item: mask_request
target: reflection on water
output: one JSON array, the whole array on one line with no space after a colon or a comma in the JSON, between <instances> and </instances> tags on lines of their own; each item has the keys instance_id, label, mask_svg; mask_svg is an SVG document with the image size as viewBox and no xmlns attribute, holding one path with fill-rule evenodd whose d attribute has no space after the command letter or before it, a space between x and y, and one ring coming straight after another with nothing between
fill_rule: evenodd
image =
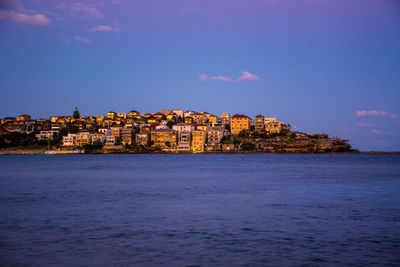
<instances>
[{"instance_id":1,"label":"reflection on water","mask_svg":"<svg viewBox=\"0 0 400 267\"><path fill-rule=\"evenodd\" d=\"M255 266L298 265L307 264L312 266L371 265L400 265L400 157L396 155L66 155L62 156L0 156L0 265L98 265L181 266L192 265Z\"/></svg>"}]
</instances>

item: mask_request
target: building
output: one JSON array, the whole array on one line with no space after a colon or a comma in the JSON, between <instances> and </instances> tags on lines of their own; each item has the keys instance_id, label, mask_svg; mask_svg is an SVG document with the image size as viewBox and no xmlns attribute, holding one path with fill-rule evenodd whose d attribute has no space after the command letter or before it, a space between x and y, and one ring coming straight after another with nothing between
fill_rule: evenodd
<instances>
[{"instance_id":1,"label":"building","mask_svg":"<svg viewBox=\"0 0 400 267\"><path fill-rule=\"evenodd\" d=\"M169 129L156 129L151 132L151 141L153 142L152 147L157 147L163 149L176 149L177 143L177 133L175 130Z\"/></svg>"},{"instance_id":2,"label":"building","mask_svg":"<svg viewBox=\"0 0 400 267\"><path fill-rule=\"evenodd\" d=\"M173 114L174 113L179 117L183 119L184 118L184 114L183 110L172 110Z\"/></svg>"},{"instance_id":3,"label":"building","mask_svg":"<svg viewBox=\"0 0 400 267\"><path fill-rule=\"evenodd\" d=\"M128 112L128 118L136 118L134 117L140 115L140 113L139 112L135 110L132 110Z\"/></svg>"},{"instance_id":4,"label":"building","mask_svg":"<svg viewBox=\"0 0 400 267\"><path fill-rule=\"evenodd\" d=\"M123 127L117 126L112 126L114 127L110 127L111 133L111 135L117 137L118 139L121 135L121 128Z\"/></svg>"},{"instance_id":5,"label":"building","mask_svg":"<svg viewBox=\"0 0 400 267\"><path fill-rule=\"evenodd\" d=\"M75 146L76 136L76 134L73 134L69 133L68 135L63 137L62 147L63 146L65 146L70 147Z\"/></svg>"},{"instance_id":6,"label":"building","mask_svg":"<svg viewBox=\"0 0 400 267\"><path fill-rule=\"evenodd\" d=\"M88 145L91 144L92 139L91 141L92 134L91 134L88 132L81 132L76 135L76 138L75 145L78 146Z\"/></svg>"},{"instance_id":7,"label":"building","mask_svg":"<svg viewBox=\"0 0 400 267\"><path fill-rule=\"evenodd\" d=\"M257 115L255 118L255 131L259 133L263 133L265 132L265 128L264 117L263 115Z\"/></svg>"},{"instance_id":8,"label":"building","mask_svg":"<svg viewBox=\"0 0 400 267\"><path fill-rule=\"evenodd\" d=\"M117 141L117 140L116 136L108 135L110 136L106 136L105 145L106 146L112 146L116 145Z\"/></svg>"},{"instance_id":9,"label":"building","mask_svg":"<svg viewBox=\"0 0 400 267\"><path fill-rule=\"evenodd\" d=\"M218 117L214 115L210 115L208 119L208 122L212 124L214 124L218 123Z\"/></svg>"},{"instance_id":10,"label":"building","mask_svg":"<svg viewBox=\"0 0 400 267\"><path fill-rule=\"evenodd\" d=\"M132 145L132 140L133 130L132 128L124 127L120 129L120 131L121 141L123 145L128 144L128 145Z\"/></svg>"},{"instance_id":11,"label":"building","mask_svg":"<svg viewBox=\"0 0 400 267\"><path fill-rule=\"evenodd\" d=\"M94 144L99 143L104 144L106 139L106 135L101 133L96 133L98 134L93 134L92 137L92 144Z\"/></svg>"},{"instance_id":12,"label":"building","mask_svg":"<svg viewBox=\"0 0 400 267\"><path fill-rule=\"evenodd\" d=\"M127 114L125 113L117 113L117 117L121 119L126 119L127 118Z\"/></svg>"},{"instance_id":13,"label":"building","mask_svg":"<svg viewBox=\"0 0 400 267\"><path fill-rule=\"evenodd\" d=\"M219 144L224 135L222 130L216 130L212 129L207 131L207 144Z\"/></svg>"},{"instance_id":14,"label":"building","mask_svg":"<svg viewBox=\"0 0 400 267\"><path fill-rule=\"evenodd\" d=\"M189 124L183 123L179 123L172 126L173 131L174 130L178 132L178 133L185 132L192 132L194 130L194 126Z\"/></svg>"},{"instance_id":15,"label":"building","mask_svg":"<svg viewBox=\"0 0 400 267\"><path fill-rule=\"evenodd\" d=\"M270 122L276 121L276 117L272 117L270 118L264 118L264 124L266 124Z\"/></svg>"},{"instance_id":16,"label":"building","mask_svg":"<svg viewBox=\"0 0 400 267\"><path fill-rule=\"evenodd\" d=\"M282 128L282 123L279 121L274 120L276 121L271 121L265 124L265 129L267 134L279 134L281 132Z\"/></svg>"},{"instance_id":17,"label":"building","mask_svg":"<svg viewBox=\"0 0 400 267\"><path fill-rule=\"evenodd\" d=\"M152 126L148 125L144 125L140 127L140 132L145 132L143 133L151 134L152 128Z\"/></svg>"},{"instance_id":18,"label":"building","mask_svg":"<svg viewBox=\"0 0 400 267\"><path fill-rule=\"evenodd\" d=\"M235 114L235 115L231 117L230 122L231 134L236 135L243 131L250 131L250 124L251 120L248 116L239 114Z\"/></svg>"},{"instance_id":19,"label":"building","mask_svg":"<svg viewBox=\"0 0 400 267\"><path fill-rule=\"evenodd\" d=\"M111 111L107 113L107 117L108 119L112 119L113 120L117 118L117 113L112 111Z\"/></svg>"},{"instance_id":20,"label":"building","mask_svg":"<svg viewBox=\"0 0 400 267\"><path fill-rule=\"evenodd\" d=\"M31 116L27 114L22 114L24 115L21 115L17 117L17 121L21 121L23 122L31 120Z\"/></svg>"},{"instance_id":21,"label":"building","mask_svg":"<svg viewBox=\"0 0 400 267\"><path fill-rule=\"evenodd\" d=\"M195 113L191 115L191 118L193 118L193 121L198 124L202 124L206 123L208 119L206 114L202 113Z\"/></svg>"},{"instance_id":22,"label":"building","mask_svg":"<svg viewBox=\"0 0 400 267\"><path fill-rule=\"evenodd\" d=\"M111 129L104 127L100 128L99 128L98 132L105 135L111 135Z\"/></svg>"},{"instance_id":23,"label":"building","mask_svg":"<svg viewBox=\"0 0 400 267\"><path fill-rule=\"evenodd\" d=\"M180 152L190 152L191 148L191 132L179 132L178 137L178 142L177 151Z\"/></svg>"},{"instance_id":24,"label":"building","mask_svg":"<svg viewBox=\"0 0 400 267\"><path fill-rule=\"evenodd\" d=\"M189 124L193 124L194 122L193 118L189 116L187 118L185 115L184 122L184 123Z\"/></svg>"},{"instance_id":25,"label":"building","mask_svg":"<svg viewBox=\"0 0 400 267\"><path fill-rule=\"evenodd\" d=\"M199 152L204 152L205 143L206 143L207 132L202 130L195 130L193 131L192 132L192 143L191 150L196 153Z\"/></svg>"},{"instance_id":26,"label":"building","mask_svg":"<svg viewBox=\"0 0 400 267\"><path fill-rule=\"evenodd\" d=\"M230 116L229 113L222 113L221 116L221 123L224 124L229 124L230 120Z\"/></svg>"},{"instance_id":27,"label":"building","mask_svg":"<svg viewBox=\"0 0 400 267\"><path fill-rule=\"evenodd\" d=\"M40 131L40 133L35 135L35 136L39 141L46 140L52 140L59 135L59 130L51 130L47 131Z\"/></svg>"},{"instance_id":28,"label":"building","mask_svg":"<svg viewBox=\"0 0 400 267\"><path fill-rule=\"evenodd\" d=\"M147 147L149 144L149 134L145 132L141 132L137 133L135 137L136 145L138 146L142 146Z\"/></svg>"}]
</instances>

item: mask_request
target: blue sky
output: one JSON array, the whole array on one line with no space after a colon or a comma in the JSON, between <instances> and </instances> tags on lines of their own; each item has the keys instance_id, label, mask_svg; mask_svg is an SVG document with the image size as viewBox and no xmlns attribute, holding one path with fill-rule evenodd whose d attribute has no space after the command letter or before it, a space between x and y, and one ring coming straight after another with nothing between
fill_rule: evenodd
<instances>
[{"instance_id":1,"label":"blue sky","mask_svg":"<svg viewBox=\"0 0 400 267\"><path fill-rule=\"evenodd\" d=\"M244 113L252 117L258 114L276 117L294 126L297 131L320 132L348 139L353 146L365 150L400 150L400 3L395 0L191 0L172 1L150 0L145 1L109 0L100 1L88 0L67 1L57 0L0 0L0 85L2 97L0 117L14 116L27 112L35 118L47 118L52 115L71 114L77 105L83 115L105 114L109 110L124 112L135 109L144 113L173 108L207 111L219 115L223 112Z\"/></svg>"}]
</instances>

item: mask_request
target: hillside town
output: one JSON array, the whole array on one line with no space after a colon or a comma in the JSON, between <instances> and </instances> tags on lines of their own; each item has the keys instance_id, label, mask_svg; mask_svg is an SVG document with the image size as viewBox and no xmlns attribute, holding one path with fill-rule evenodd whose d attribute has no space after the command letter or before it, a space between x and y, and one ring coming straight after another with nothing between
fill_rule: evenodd
<instances>
[{"instance_id":1,"label":"hillside town","mask_svg":"<svg viewBox=\"0 0 400 267\"><path fill-rule=\"evenodd\" d=\"M104 115L88 116L81 116L77 107L71 116L53 116L48 119L33 119L29 114L24 114L17 117L9 117L1 119L0 134L0 149L5 150L31 148L35 148L56 153L68 153L72 151L78 151L82 153L205 153L265 152L274 153L310 153L333 152L357 152L348 145L348 141L337 138L330 138L325 134L312 134L293 132L290 125L273 117L258 115L253 119L243 114L236 114L222 113L220 117L207 112L203 112L176 110L163 110L159 112L143 114L133 109L127 113L119 113L111 111Z\"/></svg>"}]
</instances>

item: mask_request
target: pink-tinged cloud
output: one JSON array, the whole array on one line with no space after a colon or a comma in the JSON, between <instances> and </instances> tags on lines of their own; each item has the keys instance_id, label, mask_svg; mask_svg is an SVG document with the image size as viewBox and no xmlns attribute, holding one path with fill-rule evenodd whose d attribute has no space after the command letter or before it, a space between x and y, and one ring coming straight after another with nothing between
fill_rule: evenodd
<instances>
[{"instance_id":1,"label":"pink-tinged cloud","mask_svg":"<svg viewBox=\"0 0 400 267\"><path fill-rule=\"evenodd\" d=\"M8 14L9 13L4 10L0 10L0 19L5 19L7 16Z\"/></svg>"},{"instance_id":2,"label":"pink-tinged cloud","mask_svg":"<svg viewBox=\"0 0 400 267\"><path fill-rule=\"evenodd\" d=\"M374 125L369 123L356 123L356 125L355 123L356 127L365 128L374 127Z\"/></svg>"},{"instance_id":3,"label":"pink-tinged cloud","mask_svg":"<svg viewBox=\"0 0 400 267\"><path fill-rule=\"evenodd\" d=\"M82 2L79 2L71 4L71 9L74 15L78 16L79 18L84 19L94 17L99 17L97 18L103 17L103 14L96 8L92 6L90 6L86 3Z\"/></svg>"},{"instance_id":4,"label":"pink-tinged cloud","mask_svg":"<svg viewBox=\"0 0 400 267\"><path fill-rule=\"evenodd\" d=\"M374 130L371 130L371 132L376 134L379 135L385 135L386 133L382 131L376 129L372 129Z\"/></svg>"},{"instance_id":5,"label":"pink-tinged cloud","mask_svg":"<svg viewBox=\"0 0 400 267\"><path fill-rule=\"evenodd\" d=\"M207 81L208 80L208 76L205 74L200 74L199 77L200 80L203 81Z\"/></svg>"},{"instance_id":6,"label":"pink-tinged cloud","mask_svg":"<svg viewBox=\"0 0 400 267\"><path fill-rule=\"evenodd\" d=\"M364 110L359 110L355 112L355 116L358 117L380 117L393 118L397 118L398 116L394 114L389 113L385 111L369 110L370 111Z\"/></svg>"},{"instance_id":7,"label":"pink-tinged cloud","mask_svg":"<svg viewBox=\"0 0 400 267\"><path fill-rule=\"evenodd\" d=\"M110 26L106 25L99 25L95 27L90 29L89 32L110 32L119 33L120 31L121 30L117 27L114 28Z\"/></svg>"},{"instance_id":8,"label":"pink-tinged cloud","mask_svg":"<svg viewBox=\"0 0 400 267\"><path fill-rule=\"evenodd\" d=\"M204 82L204 81L215 80L213 81L229 82L233 82L233 79L231 77L219 75L217 76L210 76L210 77L206 74L200 74L199 77L200 80Z\"/></svg>"},{"instance_id":9,"label":"pink-tinged cloud","mask_svg":"<svg viewBox=\"0 0 400 267\"><path fill-rule=\"evenodd\" d=\"M217 76L214 76L210 77L210 80L214 80L224 82L231 82L234 80L230 77L219 75Z\"/></svg>"},{"instance_id":10,"label":"pink-tinged cloud","mask_svg":"<svg viewBox=\"0 0 400 267\"><path fill-rule=\"evenodd\" d=\"M76 41L82 43L89 44L87 45L91 44L91 41L86 38L78 36L77 34L74 38L75 40Z\"/></svg>"},{"instance_id":11,"label":"pink-tinged cloud","mask_svg":"<svg viewBox=\"0 0 400 267\"><path fill-rule=\"evenodd\" d=\"M42 14L29 15L21 13L17 13L13 11L10 11L0 10L0 19L3 19L8 17L11 21L28 25L42 27L51 25L52 22L51 19Z\"/></svg>"},{"instance_id":12,"label":"pink-tinged cloud","mask_svg":"<svg viewBox=\"0 0 400 267\"><path fill-rule=\"evenodd\" d=\"M262 80L256 75L245 71L243 71L242 70L241 75L238 79L238 81L258 81Z\"/></svg>"}]
</instances>

